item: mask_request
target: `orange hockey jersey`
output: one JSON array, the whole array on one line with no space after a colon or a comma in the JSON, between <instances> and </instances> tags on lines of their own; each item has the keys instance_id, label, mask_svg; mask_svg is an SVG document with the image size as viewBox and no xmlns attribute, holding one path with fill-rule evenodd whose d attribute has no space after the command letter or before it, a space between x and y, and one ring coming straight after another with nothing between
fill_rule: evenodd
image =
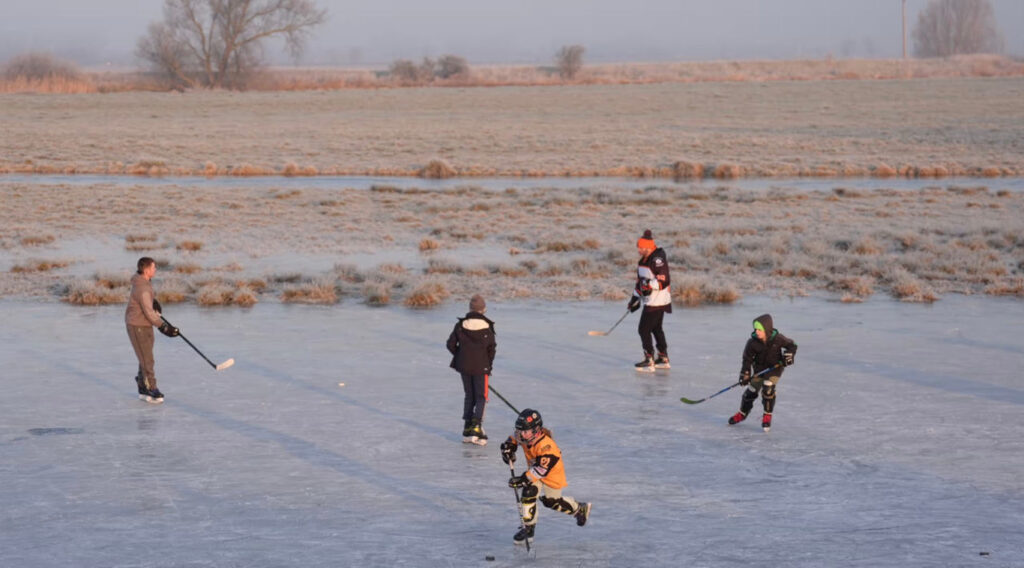
<instances>
[{"instance_id":1,"label":"orange hockey jersey","mask_svg":"<svg viewBox=\"0 0 1024 568\"><path fill-rule=\"evenodd\" d=\"M546 433L532 445L528 446L520 440L515 440L522 444L523 451L528 465L527 476L533 481L538 481L554 489L564 488L567 484L561 453L559 448L551 436Z\"/></svg>"}]
</instances>

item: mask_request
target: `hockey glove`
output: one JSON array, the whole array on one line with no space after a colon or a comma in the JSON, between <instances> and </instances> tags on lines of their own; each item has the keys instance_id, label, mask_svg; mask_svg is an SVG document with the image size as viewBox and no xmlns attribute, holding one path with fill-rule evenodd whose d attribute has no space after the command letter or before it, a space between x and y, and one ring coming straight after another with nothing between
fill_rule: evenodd
<instances>
[{"instance_id":1,"label":"hockey glove","mask_svg":"<svg viewBox=\"0 0 1024 568\"><path fill-rule=\"evenodd\" d=\"M783 366L790 366L794 364L795 360L795 354L787 351L783 355Z\"/></svg>"},{"instance_id":2,"label":"hockey glove","mask_svg":"<svg viewBox=\"0 0 1024 568\"><path fill-rule=\"evenodd\" d=\"M500 445L501 456L504 463L509 464L514 464L516 460L516 455L517 445L509 440L507 440Z\"/></svg>"},{"instance_id":3,"label":"hockey glove","mask_svg":"<svg viewBox=\"0 0 1024 568\"><path fill-rule=\"evenodd\" d=\"M166 336L169 337L177 337L180 333L179 329L165 322L159 326L158 330Z\"/></svg>"},{"instance_id":4,"label":"hockey glove","mask_svg":"<svg viewBox=\"0 0 1024 568\"><path fill-rule=\"evenodd\" d=\"M155 299L154 298L152 307L154 311L155 311L159 314L162 314L162 307L159 302Z\"/></svg>"},{"instance_id":5,"label":"hockey glove","mask_svg":"<svg viewBox=\"0 0 1024 568\"><path fill-rule=\"evenodd\" d=\"M637 293L643 296L648 296L652 293L653 289L651 285L650 280L645 278L640 280L637 284L636 289Z\"/></svg>"},{"instance_id":6,"label":"hockey glove","mask_svg":"<svg viewBox=\"0 0 1024 568\"><path fill-rule=\"evenodd\" d=\"M749 384L751 379L750 372L749 370L745 370L740 373L738 381L740 385L744 385L744 386Z\"/></svg>"},{"instance_id":7,"label":"hockey glove","mask_svg":"<svg viewBox=\"0 0 1024 568\"><path fill-rule=\"evenodd\" d=\"M527 476L525 472L518 476L514 476L510 477L509 482L509 487L516 488L521 488L531 484L531 482Z\"/></svg>"},{"instance_id":8,"label":"hockey glove","mask_svg":"<svg viewBox=\"0 0 1024 568\"><path fill-rule=\"evenodd\" d=\"M641 305L641 299L637 296L632 296L628 303L628 309L631 313L637 311Z\"/></svg>"}]
</instances>

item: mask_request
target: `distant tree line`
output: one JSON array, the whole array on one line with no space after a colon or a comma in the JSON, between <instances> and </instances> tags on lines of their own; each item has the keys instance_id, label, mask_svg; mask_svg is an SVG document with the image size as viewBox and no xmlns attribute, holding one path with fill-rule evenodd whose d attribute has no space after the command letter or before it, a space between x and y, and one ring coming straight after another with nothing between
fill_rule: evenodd
<instances>
[{"instance_id":1,"label":"distant tree line","mask_svg":"<svg viewBox=\"0 0 1024 568\"><path fill-rule=\"evenodd\" d=\"M997 27L993 10L989 0L931 0L919 15L918 22L913 33L915 54L920 57L946 57L963 54L984 53L1001 53L1003 48L1003 39Z\"/></svg>"}]
</instances>

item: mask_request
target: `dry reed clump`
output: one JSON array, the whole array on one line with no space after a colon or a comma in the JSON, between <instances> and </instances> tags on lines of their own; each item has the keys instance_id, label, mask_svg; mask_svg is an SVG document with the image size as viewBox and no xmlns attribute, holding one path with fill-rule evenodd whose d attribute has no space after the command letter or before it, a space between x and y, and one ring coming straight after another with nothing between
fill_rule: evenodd
<instances>
[{"instance_id":1,"label":"dry reed clump","mask_svg":"<svg viewBox=\"0 0 1024 568\"><path fill-rule=\"evenodd\" d=\"M202 306L221 306L230 305L234 297L235 291L231 286L220 282L213 282L201 286L198 291L196 297L197 303Z\"/></svg>"},{"instance_id":2,"label":"dry reed clump","mask_svg":"<svg viewBox=\"0 0 1024 568\"><path fill-rule=\"evenodd\" d=\"M705 304L729 304L734 303L742 297L733 285L713 282L704 277L688 276L672 282L672 289L673 303L680 306L693 307Z\"/></svg>"},{"instance_id":3,"label":"dry reed clump","mask_svg":"<svg viewBox=\"0 0 1024 568\"><path fill-rule=\"evenodd\" d=\"M175 264L173 268L174 272L182 274L194 274L202 271L202 267L195 263L182 263L180 264Z\"/></svg>"},{"instance_id":4,"label":"dry reed clump","mask_svg":"<svg viewBox=\"0 0 1024 568\"><path fill-rule=\"evenodd\" d=\"M43 235L31 235L22 237L18 240L22 246L39 246L51 244L55 241L55 237L52 235L47 234Z\"/></svg>"},{"instance_id":5,"label":"dry reed clump","mask_svg":"<svg viewBox=\"0 0 1024 568\"><path fill-rule=\"evenodd\" d=\"M366 280L366 276L353 264L335 264L333 268L333 274L344 282L356 284L364 282Z\"/></svg>"},{"instance_id":6,"label":"dry reed clump","mask_svg":"<svg viewBox=\"0 0 1024 568\"><path fill-rule=\"evenodd\" d=\"M389 304L391 300L391 288L386 283L367 283L363 288L362 294L366 303L371 306L384 306Z\"/></svg>"},{"instance_id":7,"label":"dry reed clump","mask_svg":"<svg viewBox=\"0 0 1024 568\"><path fill-rule=\"evenodd\" d=\"M228 175L239 177L261 176L272 175L275 173L273 169L253 165L248 163L244 163L237 166L229 167Z\"/></svg>"},{"instance_id":8,"label":"dry reed clump","mask_svg":"<svg viewBox=\"0 0 1024 568\"><path fill-rule=\"evenodd\" d=\"M286 177L307 176L315 176L319 173L317 168L315 166L309 165L302 167L293 162L287 162L281 171L281 174Z\"/></svg>"},{"instance_id":9,"label":"dry reed clump","mask_svg":"<svg viewBox=\"0 0 1024 568\"><path fill-rule=\"evenodd\" d=\"M90 306L127 303L129 291L127 287L117 287L111 288L104 285L83 280L76 280L67 287L61 299L66 302L73 305L86 305Z\"/></svg>"},{"instance_id":10,"label":"dry reed clump","mask_svg":"<svg viewBox=\"0 0 1024 568\"><path fill-rule=\"evenodd\" d=\"M173 279L161 280L158 285L154 286L156 299L163 305L167 305L184 302L187 299L190 292L190 286L183 280L174 277Z\"/></svg>"},{"instance_id":11,"label":"dry reed clump","mask_svg":"<svg viewBox=\"0 0 1024 568\"><path fill-rule=\"evenodd\" d=\"M440 243L433 239L427 238L423 238L418 245L420 252L427 252L436 250L440 248Z\"/></svg>"},{"instance_id":12,"label":"dry reed clump","mask_svg":"<svg viewBox=\"0 0 1024 568\"><path fill-rule=\"evenodd\" d=\"M460 265L445 259L430 259L424 273L428 274L463 274L464 268Z\"/></svg>"},{"instance_id":13,"label":"dry reed clump","mask_svg":"<svg viewBox=\"0 0 1024 568\"><path fill-rule=\"evenodd\" d=\"M14 57L5 64L0 81L0 93L46 93L75 94L96 92L96 88L90 78L83 75L74 64L57 58L47 53L27 53Z\"/></svg>"},{"instance_id":14,"label":"dry reed clump","mask_svg":"<svg viewBox=\"0 0 1024 568\"><path fill-rule=\"evenodd\" d=\"M428 308L438 306L451 295L445 285L439 282L422 282L414 288L404 301L405 306L412 308Z\"/></svg>"},{"instance_id":15,"label":"dry reed clump","mask_svg":"<svg viewBox=\"0 0 1024 568\"><path fill-rule=\"evenodd\" d=\"M851 250L856 254L861 255L881 255L884 251L882 246L870 236L864 236L855 243L854 243Z\"/></svg>"},{"instance_id":16,"label":"dry reed clump","mask_svg":"<svg viewBox=\"0 0 1024 568\"><path fill-rule=\"evenodd\" d=\"M191 252L195 252L201 250L203 243L199 241L188 240L179 242L176 246L177 249Z\"/></svg>"},{"instance_id":17,"label":"dry reed clump","mask_svg":"<svg viewBox=\"0 0 1024 568\"><path fill-rule=\"evenodd\" d=\"M891 292L894 297L905 302L911 302L930 303L935 301L939 298L930 287L908 271L898 266L890 269L889 276Z\"/></svg>"},{"instance_id":18,"label":"dry reed clump","mask_svg":"<svg viewBox=\"0 0 1024 568\"><path fill-rule=\"evenodd\" d=\"M446 179L458 175L458 171L442 159L434 159L418 171L418 175L423 178L432 179Z\"/></svg>"},{"instance_id":19,"label":"dry reed clump","mask_svg":"<svg viewBox=\"0 0 1024 568\"><path fill-rule=\"evenodd\" d=\"M698 179L704 177L704 168L703 164L697 162L681 161L677 161L672 166L673 177L677 179Z\"/></svg>"},{"instance_id":20,"label":"dry reed clump","mask_svg":"<svg viewBox=\"0 0 1024 568\"><path fill-rule=\"evenodd\" d=\"M285 283L292 284L297 283L303 280L303 275L299 273L280 273L278 274L274 274L269 277L271 282L276 283Z\"/></svg>"},{"instance_id":21,"label":"dry reed clump","mask_svg":"<svg viewBox=\"0 0 1024 568\"><path fill-rule=\"evenodd\" d=\"M242 307L249 307L258 302L257 294L252 290L246 287L241 287L235 291L232 300L232 304Z\"/></svg>"},{"instance_id":22,"label":"dry reed clump","mask_svg":"<svg viewBox=\"0 0 1024 568\"><path fill-rule=\"evenodd\" d=\"M51 260L31 259L19 264L15 264L10 271L14 273L48 272L48 271L69 266L72 261L60 260Z\"/></svg>"},{"instance_id":23,"label":"dry reed clump","mask_svg":"<svg viewBox=\"0 0 1024 568\"><path fill-rule=\"evenodd\" d=\"M1009 281L996 283L991 284L984 289L984 294L995 296L1011 296L1024 297L1024 278L1016 278Z\"/></svg>"},{"instance_id":24,"label":"dry reed clump","mask_svg":"<svg viewBox=\"0 0 1024 568\"><path fill-rule=\"evenodd\" d=\"M337 303L339 296L338 290L335 280L328 278L320 278L310 282L285 288L281 296L281 301L289 303L324 304L332 304Z\"/></svg>"}]
</instances>

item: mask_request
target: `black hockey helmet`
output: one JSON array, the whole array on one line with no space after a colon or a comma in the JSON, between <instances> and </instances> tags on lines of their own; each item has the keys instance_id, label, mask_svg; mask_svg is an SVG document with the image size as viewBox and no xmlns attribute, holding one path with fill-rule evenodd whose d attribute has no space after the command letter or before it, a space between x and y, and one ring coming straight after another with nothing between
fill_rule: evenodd
<instances>
[{"instance_id":1,"label":"black hockey helmet","mask_svg":"<svg viewBox=\"0 0 1024 568\"><path fill-rule=\"evenodd\" d=\"M535 410L527 408L520 412L515 423L515 429L521 431L527 431L541 428L544 425L540 414Z\"/></svg>"}]
</instances>

